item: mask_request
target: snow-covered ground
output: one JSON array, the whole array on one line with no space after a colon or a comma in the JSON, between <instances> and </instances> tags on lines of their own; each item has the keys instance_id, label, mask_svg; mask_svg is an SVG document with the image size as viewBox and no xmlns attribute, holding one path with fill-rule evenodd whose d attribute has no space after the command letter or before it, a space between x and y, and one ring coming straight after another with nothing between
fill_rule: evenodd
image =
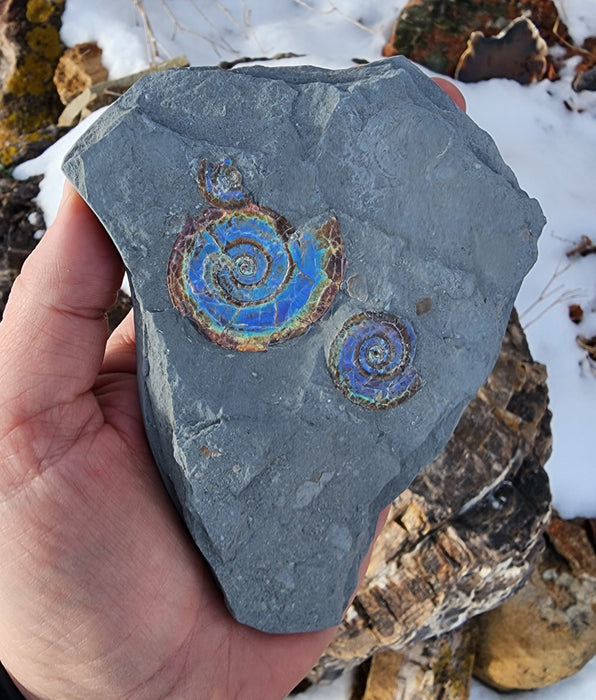
<instances>
[{"instance_id":1,"label":"snow-covered ground","mask_svg":"<svg viewBox=\"0 0 596 700\"><path fill-rule=\"evenodd\" d=\"M516 305L526 328L532 355L547 366L553 424L553 454L547 465L556 507L564 517L596 516L596 370L588 364L575 339L577 335L596 336L596 254L569 262L564 255L586 234L596 243L596 203L594 180L594 155L596 151L596 93L575 94L571 89L572 63L557 83L541 82L526 88L507 80L493 80L477 84L458 84L467 101L469 115L494 138L504 158L517 175L522 187L540 201L548 221L539 245L539 260L523 284ZM270 65L312 64L332 68L350 67L353 58L378 60L392 24L406 0L214 0L102 0L101 4L80 0L67 0L61 36L67 45L94 40L103 48L103 60L113 79L143 69L153 60L185 54L192 65L207 65L246 56L259 57L291 52L301 56L276 61ZM59 168L64 153L96 114L37 159L19 167L18 177L45 173L39 200L49 224L54 217L63 181ZM533 700L596 698L596 659L580 673L554 687L532 693ZM556 0L575 42L596 34L596 2L592 0ZM313 689L301 697L311 700L342 700L348 697L348 680L344 679L326 688ZM586 313L581 326L574 326L567 317L569 303L580 303ZM472 694L473 700L494 700L502 696L475 683ZM524 693L508 695L514 700L531 697Z\"/></svg>"}]
</instances>

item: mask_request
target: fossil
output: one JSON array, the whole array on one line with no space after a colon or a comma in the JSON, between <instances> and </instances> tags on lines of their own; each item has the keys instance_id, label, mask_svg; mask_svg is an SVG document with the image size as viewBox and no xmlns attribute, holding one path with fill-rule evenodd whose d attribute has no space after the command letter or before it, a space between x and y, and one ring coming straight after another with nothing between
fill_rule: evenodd
<instances>
[{"instance_id":1,"label":"fossil","mask_svg":"<svg viewBox=\"0 0 596 700\"><path fill-rule=\"evenodd\" d=\"M412 363L416 347L416 338L413 328L409 323L400 321L396 316L387 312L367 311L356 315L347 320L335 338L329 351L328 366L336 387L353 403L372 409L386 409L402 403L420 389L421 381Z\"/></svg>"},{"instance_id":2,"label":"fossil","mask_svg":"<svg viewBox=\"0 0 596 700\"><path fill-rule=\"evenodd\" d=\"M174 243L168 266L168 287L173 304L182 315L187 316L208 339L227 348L243 351L263 351L270 345L303 333L326 312L338 292L344 269L344 247L337 219L331 217L317 230L304 230L299 235L283 216L263 206L257 206L243 190L241 173L226 159L214 167L201 160L198 184L201 193L210 206L188 221Z\"/></svg>"}]
</instances>

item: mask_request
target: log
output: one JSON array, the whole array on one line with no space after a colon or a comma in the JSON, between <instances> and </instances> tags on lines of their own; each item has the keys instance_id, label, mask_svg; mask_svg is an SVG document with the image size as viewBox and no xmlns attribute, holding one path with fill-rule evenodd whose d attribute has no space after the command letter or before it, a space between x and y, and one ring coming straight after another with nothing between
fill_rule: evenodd
<instances>
[{"instance_id":1,"label":"log","mask_svg":"<svg viewBox=\"0 0 596 700\"><path fill-rule=\"evenodd\" d=\"M469 623L461 628L432 639L410 645L400 652L389 649L379 652L373 656L364 693L360 700L462 700L469 696L475 648L476 630L474 623Z\"/></svg>"},{"instance_id":2,"label":"log","mask_svg":"<svg viewBox=\"0 0 596 700\"><path fill-rule=\"evenodd\" d=\"M53 126L60 110L60 101L52 79L54 71L63 49L59 33L64 0L40 0L25 2L21 0L6 0L0 4L0 165L11 167L41 152L56 139L59 133Z\"/></svg>"}]
</instances>

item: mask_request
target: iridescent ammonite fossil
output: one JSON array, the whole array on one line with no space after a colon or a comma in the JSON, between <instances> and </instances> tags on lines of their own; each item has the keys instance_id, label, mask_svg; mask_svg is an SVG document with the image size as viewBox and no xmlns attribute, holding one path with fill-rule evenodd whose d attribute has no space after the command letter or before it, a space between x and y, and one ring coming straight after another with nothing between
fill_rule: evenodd
<instances>
[{"instance_id":1,"label":"iridescent ammonite fossil","mask_svg":"<svg viewBox=\"0 0 596 700\"><path fill-rule=\"evenodd\" d=\"M328 356L328 366L335 386L353 403L371 409L384 409L396 406L415 394L421 386L420 378L412 363L416 347L416 337L412 326L388 312L365 311L349 318L344 324L332 342Z\"/></svg>"},{"instance_id":2,"label":"iridescent ammonite fossil","mask_svg":"<svg viewBox=\"0 0 596 700\"><path fill-rule=\"evenodd\" d=\"M244 351L264 351L270 345L302 334L327 311L339 289L345 265L344 246L337 220L332 216L319 229L297 232L283 216L263 206L258 206L242 188L242 178L238 169L227 159L213 166L202 160L199 168L198 187L209 207L202 210L197 217L189 218L174 244L168 266L168 286L171 299L176 309L191 320L206 338L226 348Z\"/></svg>"}]
</instances>

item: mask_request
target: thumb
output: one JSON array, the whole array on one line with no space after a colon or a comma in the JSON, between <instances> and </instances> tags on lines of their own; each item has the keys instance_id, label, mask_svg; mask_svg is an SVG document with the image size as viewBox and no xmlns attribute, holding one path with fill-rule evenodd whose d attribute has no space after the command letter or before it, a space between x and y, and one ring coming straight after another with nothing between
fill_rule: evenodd
<instances>
[{"instance_id":1,"label":"thumb","mask_svg":"<svg viewBox=\"0 0 596 700\"><path fill-rule=\"evenodd\" d=\"M107 336L106 310L113 304L123 273L119 256L99 221L72 187L67 182L57 217L27 261L13 286L0 327L0 355L3 359L0 369L0 403L5 407L0 413L0 435L11 426L1 425L10 414L14 426L54 406L71 401L92 387L102 362Z\"/></svg>"}]
</instances>

